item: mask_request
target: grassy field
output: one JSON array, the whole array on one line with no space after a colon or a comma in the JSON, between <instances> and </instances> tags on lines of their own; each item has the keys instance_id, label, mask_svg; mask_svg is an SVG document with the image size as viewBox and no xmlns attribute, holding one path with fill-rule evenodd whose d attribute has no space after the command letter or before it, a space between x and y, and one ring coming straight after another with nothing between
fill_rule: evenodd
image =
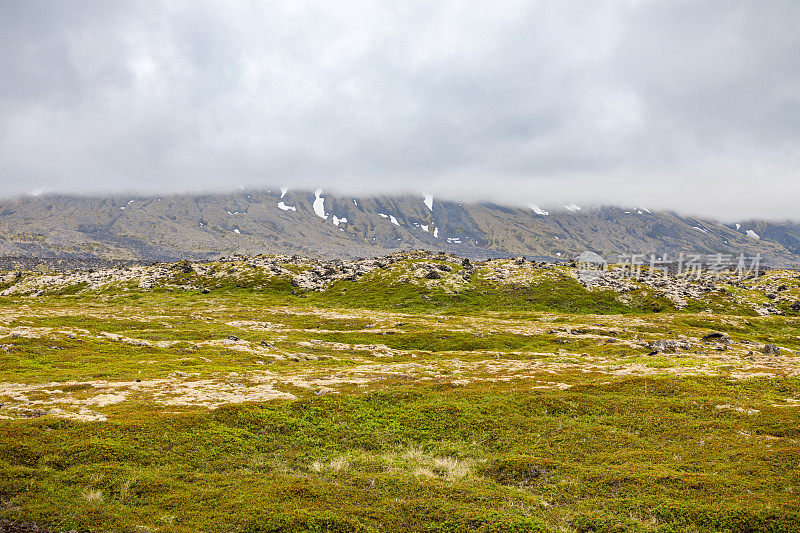
<instances>
[{"instance_id":1,"label":"grassy field","mask_svg":"<svg viewBox=\"0 0 800 533\"><path fill-rule=\"evenodd\" d=\"M589 291L558 269L497 282L483 266L467 281L458 281L460 266L454 263L443 280L408 279L412 265L402 262L352 281L337 281L324 291L306 292L293 287L288 278L241 267L227 275L182 272L148 290L127 281L96 288L86 284L0 297L0 518L33 522L56 531L187 532L301 532L412 531L451 532L800 531L800 318L787 307L784 316L758 316L748 303L765 297L757 282L693 301L683 310L643 287L623 296L612 291ZM653 353L648 343L668 338L680 341L673 353ZM712 330L729 334L730 342L700 340ZM800 291L795 273L783 273L789 291ZM780 346L781 355L763 354L764 344Z\"/></svg>"}]
</instances>

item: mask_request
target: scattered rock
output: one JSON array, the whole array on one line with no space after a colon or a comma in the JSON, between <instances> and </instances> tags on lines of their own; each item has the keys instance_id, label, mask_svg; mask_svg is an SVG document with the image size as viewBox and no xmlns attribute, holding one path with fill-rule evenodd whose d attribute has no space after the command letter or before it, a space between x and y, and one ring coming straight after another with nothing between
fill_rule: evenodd
<instances>
[{"instance_id":1,"label":"scattered rock","mask_svg":"<svg viewBox=\"0 0 800 533\"><path fill-rule=\"evenodd\" d=\"M440 279L442 278L442 274L437 270L431 270L426 273L424 277L427 279Z\"/></svg>"},{"instance_id":2,"label":"scattered rock","mask_svg":"<svg viewBox=\"0 0 800 533\"><path fill-rule=\"evenodd\" d=\"M712 332L702 337L701 341L706 342L712 341L721 342L725 344L730 344L731 340L728 334L723 332Z\"/></svg>"},{"instance_id":3,"label":"scattered rock","mask_svg":"<svg viewBox=\"0 0 800 533\"><path fill-rule=\"evenodd\" d=\"M239 341L240 339L238 336L234 335L229 335L227 338L227 339L235 342L235 341Z\"/></svg>"},{"instance_id":4,"label":"scattered rock","mask_svg":"<svg viewBox=\"0 0 800 533\"><path fill-rule=\"evenodd\" d=\"M4 519L0 519L0 532L7 533L48 533L53 532L53 530L41 527L34 523L28 522L11 521ZM73 533L78 533L75 529ZM11 509L17 509L15 508L8 507Z\"/></svg>"},{"instance_id":5,"label":"scattered rock","mask_svg":"<svg viewBox=\"0 0 800 533\"><path fill-rule=\"evenodd\" d=\"M338 391L335 390L327 387L323 387L317 391L315 395L322 396L332 394L338 394Z\"/></svg>"},{"instance_id":6,"label":"scattered rock","mask_svg":"<svg viewBox=\"0 0 800 533\"><path fill-rule=\"evenodd\" d=\"M773 355L775 356L780 355L781 351L779 347L775 345L769 344L765 344L763 348L763 353L767 355Z\"/></svg>"},{"instance_id":7,"label":"scattered rock","mask_svg":"<svg viewBox=\"0 0 800 533\"><path fill-rule=\"evenodd\" d=\"M173 269L179 272L187 274L193 272L192 264L188 261L180 261L174 265Z\"/></svg>"},{"instance_id":8,"label":"scattered rock","mask_svg":"<svg viewBox=\"0 0 800 533\"><path fill-rule=\"evenodd\" d=\"M646 347L652 350L651 356L657 353L674 353L678 351L678 349L689 349L690 345L685 341L670 339L662 339L653 341L646 344Z\"/></svg>"},{"instance_id":9,"label":"scattered rock","mask_svg":"<svg viewBox=\"0 0 800 533\"><path fill-rule=\"evenodd\" d=\"M21 407L15 410L23 417L30 418L37 418L49 414L45 410L37 408L29 408Z\"/></svg>"}]
</instances>

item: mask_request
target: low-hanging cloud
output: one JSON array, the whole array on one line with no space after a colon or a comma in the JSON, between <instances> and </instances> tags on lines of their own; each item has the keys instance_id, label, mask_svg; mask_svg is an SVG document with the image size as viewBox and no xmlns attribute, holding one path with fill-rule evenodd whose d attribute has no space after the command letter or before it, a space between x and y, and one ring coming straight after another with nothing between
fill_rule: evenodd
<instances>
[{"instance_id":1,"label":"low-hanging cloud","mask_svg":"<svg viewBox=\"0 0 800 533\"><path fill-rule=\"evenodd\" d=\"M652 1L346 2L43 2L20 0L0 4L0 182L6 195L42 189L71 192L206 190L275 184L363 193L422 189L444 196L542 204L568 202L638 204L730 218L757 216L800 218L800 76L796 56L800 46L800 3L793 1Z\"/></svg>"}]
</instances>

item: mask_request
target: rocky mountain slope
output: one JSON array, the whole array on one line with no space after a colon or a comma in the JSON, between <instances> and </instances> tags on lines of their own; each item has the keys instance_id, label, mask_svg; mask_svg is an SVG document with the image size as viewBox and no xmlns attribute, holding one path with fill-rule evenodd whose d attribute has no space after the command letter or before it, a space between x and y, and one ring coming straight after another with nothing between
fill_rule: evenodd
<instances>
[{"instance_id":1,"label":"rocky mountain slope","mask_svg":"<svg viewBox=\"0 0 800 533\"><path fill-rule=\"evenodd\" d=\"M283 253L332 258L372 257L407 249L427 249L476 258L524 256L555 260L574 257L586 249L603 254L634 253L673 255L684 252L761 255L767 264L783 267L800 267L800 224L789 222L750 221L727 225L715 221L638 208L605 207L590 209L572 204L552 208L532 206L507 206L488 203L461 203L419 195L348 197L328 193L267 188L226 194L155 196L120 195L101 197L54 195L30 196L0 201L0 256L24 258L95 261L100 260L155 261L184 259L203 260L234 254Z\"/></svg>"}]
</instances>

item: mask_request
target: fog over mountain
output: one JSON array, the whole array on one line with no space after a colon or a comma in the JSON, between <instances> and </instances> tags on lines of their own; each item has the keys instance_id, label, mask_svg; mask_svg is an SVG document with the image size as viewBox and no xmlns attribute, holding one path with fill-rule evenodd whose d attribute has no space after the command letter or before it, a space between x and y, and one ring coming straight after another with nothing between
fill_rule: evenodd
<instances>
[{"instance_id":1,"label":"fog over mountain","mask_svg":"<svg viewBox=\"0 0 800 533\"><path fill-rule=\"evenodd\" d=\"M547 1L351 3L295 2L49 2L25 0L0 3L0 190L5 197L44 190L67 193L226 191L281 182L296 190L322 188L345 195L376 195L423 190L440 197L475 202L643 206L735 221L751 218L800 219L800 70L796 66L800 40L800 3L793 1Z\"/></svg>"}]
</instances>

